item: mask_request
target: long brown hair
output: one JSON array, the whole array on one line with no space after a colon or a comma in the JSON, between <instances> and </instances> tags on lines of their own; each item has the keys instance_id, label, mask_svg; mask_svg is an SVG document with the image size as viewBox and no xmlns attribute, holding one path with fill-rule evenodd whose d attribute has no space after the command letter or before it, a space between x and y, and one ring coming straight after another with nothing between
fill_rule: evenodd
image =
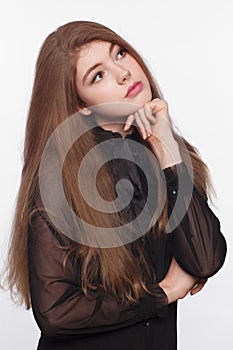
<instances>
[{"instance_id":1,"label":"long brown hair","mask_svg":"<svg viewBox=\"0 0 233 350\"><path fill-rule=\"evenodd\" d=\"M12 228L8 257L5 270L7 284L15 303L17 298L21 305L23 302L28 310L31 306L28 273L28 262L27 241L31 215L36 212L33 204L38 185L38 174L41 157L47 141L56 128L71 115L77 112L78 108L85 106L85 102L78 96L75 82L77 57L80 51L84 45L95 40L100 40L115 43L124 48L133 56L142 68L150 83L153 98L164 98L157 82L140 56L124 39L108 28L101 24L88 21L76 21L63 25L48 36L41 47L37 62L34 83L26 127L24 149L24 162ZM150 293L147 289L145 283L145 278L155 282L155 276L144 255L142 245L136 241L134 254L128 245L111 248L96 248L76 243L66 248L66 255L63 263L65 269L67 258L71 255L82 262L82 285L83 291L88 298L88 289L96 289L94 282L98 280L103 289L120 300L135 302L142 296L144 290ZM75 142L66 159L63 170L64 189L69 203L78 215L98 227L110 227L119 226L122 221L122 217L116 213L110 215L96 212L86 205L77 189L76 174L77 169L83 157L96 143L94 136L91 132L87 132L82 138L82 142ZM176 132L172 125L174 136L178 142L184 143L191 159L195 186L205 196L211 184L207 167L194 147ZM111 175L106 167L102 167L100 177L105 179L97 183L99 192L109 198L114 198L114 188ZM167 200L158 222L158 233L162 232L167 222ZM85 123L84 119L80 118L80 124ZM147 271L144 277L142 271ZM16 286L16 294L13 293ZM183 153L183 158L187 157Z\"/></svg>"}]
</instances>

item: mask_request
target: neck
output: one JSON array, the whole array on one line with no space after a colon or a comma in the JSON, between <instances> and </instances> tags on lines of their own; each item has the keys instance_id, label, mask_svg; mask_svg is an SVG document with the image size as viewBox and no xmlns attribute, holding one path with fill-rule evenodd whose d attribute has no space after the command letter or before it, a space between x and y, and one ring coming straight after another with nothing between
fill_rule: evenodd
<instances>
[{"instance_id":1,"label":"neck","mask_svg":"<svg viewBox=\"0 0 233 350\"><path fill-rule=\"evenodd\" d=\"M125 136L132 133L133 131L133 126L129 127L131 128L125 131L123 130L125 125L126 117L120 117L117 119L118 121L117 123L111 122L110 121L100 117L101 116L96 116L95 119L97 124L103 128L103 129L108 130L115 132L117 132L121 134L124 139L125 137Z\"/></svg>"}]
</instances>

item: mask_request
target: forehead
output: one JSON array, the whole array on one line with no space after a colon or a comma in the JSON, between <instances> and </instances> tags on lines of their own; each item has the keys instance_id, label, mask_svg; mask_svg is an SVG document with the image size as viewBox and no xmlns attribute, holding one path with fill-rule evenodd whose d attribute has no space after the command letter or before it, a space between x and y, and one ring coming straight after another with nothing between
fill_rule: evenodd
<instances>
[{"instance_id":1,"label":"forehead","mask_svg":"<svg viewBox=\"0 0 233 350\"><path fill-rule=\"evenodd\" d=\"M81 51L84 51L94 49L103 48L105 48L103 47L108 48L110 44L111 46L111 42L99 40L95 40L93 41L83 45Z\"/></svg>"},{"instance_id":2,"label":"forehead","mask_svg":"<svg viewBox=\"0 0 233 350\"><path fill-rule=\"evenodd\" d=\"M109 53L109 47L113 45L112 44L111 42L96 40L97 41L93 41L84 45L79 52L78 57L78 62L80 63L83 61L91 60L105 55Z\"/></svg>"}]
</instances>

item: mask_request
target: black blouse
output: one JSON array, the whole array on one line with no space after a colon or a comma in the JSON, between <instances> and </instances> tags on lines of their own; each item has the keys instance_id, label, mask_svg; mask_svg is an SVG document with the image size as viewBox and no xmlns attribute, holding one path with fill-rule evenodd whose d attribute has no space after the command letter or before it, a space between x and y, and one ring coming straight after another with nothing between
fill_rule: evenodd
<instances>
[{"instance_id":1,"label":"black blouse","mask_svg":"<svg viewBox=\"0 0 233 350\"><path fill-rule=\"evenodd\" d=\"M146 294L142 297L137 305L119 303L113 296L106 294L101 288L94 293L95 299L89 301L83 294L81 288L81 274L79 266L71 266L70 272L64 273L62 263L64 252L55 245L64 242L64 238L49 224L44 212L37 211L29 228L28 241L28 253L29 281L33 313L36 321L41 331L41 335L37 349L43 350L76 349L95 350L99 349L114 350L145 350L149 349L166 350L177 350L177 302L169 304L165 293L158 283L165 277L173 256L182 268L190 274L199 278L211 277L223 266L226 254L226 242L220 230L220 224L218 219L210 208L205 198L193 187L191 199L184 216L177 227L170 234L158 238L145 234L140 240L144 241L149 261L156 274L156 283L149 283L147 287L155 293L156 297ZM143 156L136 153L119 133L106 130L97 125L94 132L98 141L111 140L110 146L115 158L110 162L116 183L123 178L129 179L134 188L134 195L129 208L135 217L140 213L145 204L148 189L145 176L136 163L138 158ZM177 196L180 190L183 201L181 205L185 205L186 194L185 183L191 180L184 161L162 171L165 177L169 202L169 215L174 208ZM135 126L132 133L125 138L140 142L141 138ZM129 153L134 156L135 162L121 158L117 158L118 152ZM117 138L121 141L121 146L116 148L113 141ZM181 176L178 189L178 169ZM35 200L35 205L39 207L40 203ZM153 202L149 210L153 212ZM147 158L143 155L145 163Z\"/></svg>"}]
</instances>

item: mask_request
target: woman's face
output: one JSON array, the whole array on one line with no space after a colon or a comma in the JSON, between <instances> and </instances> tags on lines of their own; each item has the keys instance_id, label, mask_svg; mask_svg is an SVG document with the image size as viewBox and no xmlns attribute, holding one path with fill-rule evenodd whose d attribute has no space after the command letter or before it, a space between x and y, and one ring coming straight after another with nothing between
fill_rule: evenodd
<instances>
[{"instance_id":1,"label":"woman's face","mask_svg":"<svg viewBox=\"0 0 233 350\"><path fill-rule=\"evenodd\" d=\"M130 54L118 45L114 45L109 42L101 41L93 41L83 47L79 55L77 66L77 76L76 78L77 90L80 97L85 102L87 107L99 105L114 102L122 102L128 104L135 104L139 107L136 110L152 99L152 94L148 79L140 66ZM133 91L135 92L130 96L126 96L129 88L133 83L142 82ZM119 108L114 108L117 106L112 104L112 108L106 108L107 114L111 113L114 115L119 114ZM134 109L131 113L135 112L135 106ZM114 109L116 110L114 114Z\"/></svg>"}]
</instances>

